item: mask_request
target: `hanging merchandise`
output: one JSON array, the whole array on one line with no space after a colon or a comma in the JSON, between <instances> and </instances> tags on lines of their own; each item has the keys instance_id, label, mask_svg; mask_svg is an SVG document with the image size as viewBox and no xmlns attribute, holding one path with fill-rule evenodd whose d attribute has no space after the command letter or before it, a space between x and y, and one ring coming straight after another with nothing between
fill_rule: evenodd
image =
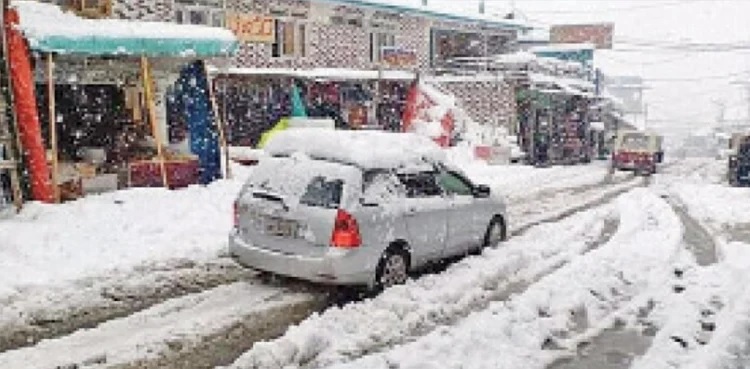
<instances>
[{"instance_id":1,"label":"hanging merchandise","mask_svg":"<svg viewBox=\"0 0 750 369\"><path fill-rule=\"evenodd\" d=\"M215 128L208 93L209 86L202 60L190 64L182 71L179 82L180 86L179 93L182 99L186 121L189 128L190 140L189 138L191 152L198 156L200 165L200 184L208 184L221 177L221 158L218 135Z\"/></svg>"},{"instance_id":2,"label":"hanging merchandise","mask_svg":"<svg viewBox=\"0 0 750 369\"><path fill-rule=\"evenodd\" d=\"M304 118L308 116L306 108L301 95L300 89L296 83L293 83L292 86L291 98L292 108L291 116L299 118L300 117Z\"/></svg>"},{"instance_id":3,"label":"hanging merchandise","mask_svg":"<svg viewBox=\"0 0 750 369\"><path fill-rule=\"evenodd\" d=\"M41 127L37 111L31 62L29 58L30 53L26 42L17 27L19 19L17 12L13 9L5 9L4 14L6 38L8 50L8 56L12 66L11 72L15 109L17 117L19 138L23 146L23 152L29 171L32 196L34 200L52 203L54 200L54 194L50 178L50 171L47 164L45 148L42 140Z\"/></svg>"}]
</instances>

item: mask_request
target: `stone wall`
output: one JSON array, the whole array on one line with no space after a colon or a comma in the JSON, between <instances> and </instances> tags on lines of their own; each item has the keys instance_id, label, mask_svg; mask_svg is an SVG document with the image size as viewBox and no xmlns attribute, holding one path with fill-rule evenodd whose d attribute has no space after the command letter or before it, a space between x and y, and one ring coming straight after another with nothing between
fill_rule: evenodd
<instances>
[{"instance_id":1,"label":"stone wall","mask_svg":"<svg viewBox=\"0 0 750 369\"><path fill-rule=\"evenodd\" d=\"M475 122L488 125L498 125L508 127L513 131L517 121L515 90L510 83L502 80L495 80L491 78L437 78L429 81L445 92L454 95L457 100L457 104L464 109Z\"/></svg>"}]
</instances>

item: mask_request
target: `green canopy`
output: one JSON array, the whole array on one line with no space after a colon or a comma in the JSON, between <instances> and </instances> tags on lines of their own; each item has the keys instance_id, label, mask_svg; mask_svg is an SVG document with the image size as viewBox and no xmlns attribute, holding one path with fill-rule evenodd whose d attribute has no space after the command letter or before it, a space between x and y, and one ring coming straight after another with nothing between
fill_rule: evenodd
<instances>
[{"instance_id":1,"label":"green canopy","mask_svg":"<svg viewBox=\"0 0 750 369\"><path fill-rule=\"evenodd\" d=\"M33 1L17 1L13 2L12 7L18 13L20 30L28 41L31 49L36 51L69 54L101 56L130 55L156 57L202 57L225 56L234 54L238 48L238 39L229 29L208 26L177 24L169 22L154 22L119 19L84 19L55 5Z\"/></svg>"},{"instance_id":2,"label":"green canopy","mask_svg":"<svg viewBox=\"0 0 750 369\"><path fill-rule=\"evenodd\" d=\"M157 38L113 38L96 36L83 38L71 38L64 36L48 36L41 38L29 39L31 49L42 52L51 52L63 54L106 55L143 55L151 57L207 57L227 55L234 55L238 46L237 41L232 41L200 39L196 40Z\"/></svg>"}]
</instances>

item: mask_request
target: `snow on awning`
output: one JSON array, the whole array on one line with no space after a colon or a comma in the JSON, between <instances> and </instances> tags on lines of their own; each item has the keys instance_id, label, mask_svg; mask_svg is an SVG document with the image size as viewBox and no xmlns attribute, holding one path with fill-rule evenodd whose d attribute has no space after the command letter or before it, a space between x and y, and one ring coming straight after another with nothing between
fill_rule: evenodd
<instances>
[{"instance_id":1,"label":"snow on awning","mask_svg":"<svg viewBox=\"0 0 750 369\"><path fill-rule=\"evenodd\" d=\"M29 42L30 48L35 51L87 55L142 55L154 57L203 57L231 55L237 50L238 44L236 36L227 29L203 26L174 24L163 22L149 22L114 19L84 19L71 12L66 12L56 5L41 3L36 1L18 0L11 5L18 11L20 20L19 28Z\"/></svg>"},{"instance_id":2,"label":"snow on awning","mask_svg":"<svg viewBox=\"0 0 750 369\"><path fill-rule=\"evenodd\" d=\"M379 71L375 70L364 70L340 68L323 68L301 69L271 68L232 68L222 69L213 67L208 70L213 74L231 76L280 76L301 78L308 79L333 80L341 81L350 80L375 80L379 79L388 80L396 80L409 81L415 79L415 73L406 71L388 70Z\"/></svg>"},{"instance_id":3,"label":"snow on awning","mask_svg":"<svg viewBox=\"0 0 750 369\"><path fill-rule=\"evenodd\" d=\"M596 97L593 93L586 91L595 88L593 84L586 81L560 77L550 76L537 73L531 73L529 76L532 82L539 85L554 86L559 89L558 93L564 93L570 95L579 96L589 98ZM550 91L542 91L546 93Z\"/></svg>"},{"instance_id":4,"label":"snow on awning","mask_svg":"<svg viewBox=\"0 0 750 369\"><path fill-rule=\"evenodd\" d=\"M506 19L498 15L478 13L478 8L474 12L462 2L456 1L451 7L446 4L436 5L424 3L414 0L409 1L399 0L316 0L322 2L335 3L349 5L368 7L381 10L391 11L400 14L410 14L443 20L452 21L478 23L487 26L519 30L530 30L534 28L526 22L516 19Z\"/></svg>"},{"instance_id":5,"label":"snow on awning","mask_svg":"<svg viewBox=\"0 0 750 369\"><path fill-rule=\"evenodd\" d=\"M595 121L594 122L590 122L590 129L594 131L605 131L606 129L605 122Z\"/></svg>"}]
</instances>

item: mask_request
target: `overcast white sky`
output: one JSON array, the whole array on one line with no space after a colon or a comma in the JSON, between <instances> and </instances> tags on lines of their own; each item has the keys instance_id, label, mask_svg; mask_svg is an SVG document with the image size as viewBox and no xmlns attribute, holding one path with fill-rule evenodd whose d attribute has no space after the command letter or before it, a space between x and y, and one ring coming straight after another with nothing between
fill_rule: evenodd
<instances>
[{"instance_id":1,"label":"overcast white sky","mask_svg":"<svg viewBox=\"0 0 750 369\"><path fill-rule=\"evenodd\" d=\"M596 62L608 74L634 74L643 76L651 88L646 94L651 127L682 131L715 123L718 115L718 103L726 104L726 119L745 119L748 115L747 99L743 87L732 85L733 81L750 81L750 46L747 51L715 52L666 49L662 47L650 48L633 44L674 44L697 43L750 45L750 0L515 0L515 8L538 24L605 22L615 22L615 50L596 53ZM448 8L478 8L479 0L428 0L432 5ZM510 0L486 0L489 11L507 12L514 2ZM419 0L401 0L405 2L419 3Z\"/></svg>"}]
</instances>

